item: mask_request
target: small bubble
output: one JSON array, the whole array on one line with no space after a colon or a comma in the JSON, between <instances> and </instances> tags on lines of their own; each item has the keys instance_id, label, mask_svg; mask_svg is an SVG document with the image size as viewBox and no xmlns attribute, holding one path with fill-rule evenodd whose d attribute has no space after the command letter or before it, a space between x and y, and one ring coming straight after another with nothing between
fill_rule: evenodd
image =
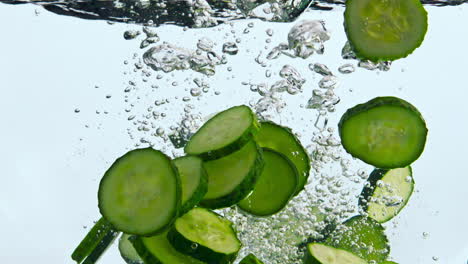
<instances>
[{"instance_id":1,"label":"small bubble","mask_svg":"<svg viewBox=\"0 0 468 264\"><path fill-rule=\"evenodd\" d=\"M77 108L73 111L76 113L80 113L81 110Z\"/></svg>"},{"instance_id":2,"label":"small bubble","mask_svg":"<svg viewBox=\"0 0 468 264\"><path fill-rule=\"evenodd\" d=\"M429 233L427 232L423 232L422 235L424 239L427 239L429 237Z\"/></svg>"}]
</instances>

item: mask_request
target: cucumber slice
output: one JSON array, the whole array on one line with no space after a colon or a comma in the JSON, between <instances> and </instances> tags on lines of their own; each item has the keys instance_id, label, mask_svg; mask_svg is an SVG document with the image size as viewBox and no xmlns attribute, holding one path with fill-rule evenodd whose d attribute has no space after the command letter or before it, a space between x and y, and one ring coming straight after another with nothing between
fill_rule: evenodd
<instances>
[{"instance_id":1,"label":"cucumber slice","mask_svg":"<svg viewBox=\"0 0 468 264\"><path fill-rule=\"evenodd\" d=\"M240 261L239 264L264 264L263 262L258 259L255 255L251 254L249 254Z\"/></svg>"},{"instance_id":2,"label":"cucumber slice","mask_svg":"<svg viewBox=\"0 0 468 264\"><path fill-rule=\"evenodd\" d=\"M116 229L128 234L133 234L147 236L156 234L161 232L171 225L177 216L180 203L181 190L177 170L169 158L161 152L150 148L131 151L115 161L108 171L105 174L100 183L98 195L99 207L101 213Z\"/></svg>"},{"instance_id":3,"label":"cucumber slice","mask_svg":"<svg viewBox=\"0 0 468 264\"><path fill-rule=\"evenodd\" d=\"M310 160L306 151L297 138L289 128L278 125L272 122L261 122L260 130L257 132L256 139L257 143L262 147L269 148L281 153L294 163L299 174L299 180L297 186L296 195L303 189L309 176L310 168Z\"/></svg>"},{"instance_id":4,"label":"cucumber slice","mask_svg":"<svg viewBox=\"0 0 468 264\"><path fill-rule=\"evenodd\" d=\"M120 232L119 232L115 230L110 230L110 231L105 234L105 235L99 242L82 263L83 264L95 264L105 252L113 242Z\"/></svg>"},{"instance_id":5,"label":"cucumber slice","mask_svg":"<svg viewBox=\"0 0 468 264\"><path fill-rule=\"evenodd\" d=\"M201 264L205 263L186 255L179 252L170 244L167 238L167 230L165 232L159 235L151 237L132 236L130 239L135 249L142 258L146 264Z\"/></svg>"},{"instance_id":6,"label":"cucumber slice","mask_svg":"<svg viewBox=\"0 0 468 264\"><path fill-rule=\"evenodd\" d=\"M229 155L219 159L206 162L204 164L208 177L208 191L200 204L205 207L214 209L231 206L236 204L247 196L253 189L263 169L264 164L262 151L254 141L250 141L239 150Z\"/></svg>"},{"instance_id":7,"label":"cucumber slice","mask_svg":"<svg viewBox=\"0 0 468 264\"><path fill-rule=\"evenodd\" d=\"M347 0L344 14L346 34L353 49L358 57L375 61L393 60L405 57L411 53L420 46L424 39L428 26L427 13L419 0Z\"/></svg>"},{"instance_id":8,"label":"cucumber slice","mask_svg":"<svg viewBox=\"0 0 468 264\"><path fill-rule=\"evenodd\" d=\"M387 222L399 213L408 202L412 194L415 185L412 175L412 170L410 166L407 167L388 170L376 169L372 172L368 180L369 184L364 188L361 194L363 199L360 202L360 206L364 208L368 213L370 217L381 223Z\"/></svg>"},{"instance_id":9,"label":"cucumber slice","mask_svg":"<svg viewBox=\"0 0 468 264\"><path fill-rule=\"evenodd\" d=\"M251 214L258 216L266 216L274 214L278 212L285 207L294 194L296 190L298 179L298 174L294 165L286 156L271 149L263 148L263 154L265 166L256 184L252 193L238 204L241 209Z\"/></svg>"},{"instance_id":10,"label":"cucumber slice","mask_svg":"<svg viewBox=\"0 0 468 264\"><path fill-rule=\"evenodd\" d=\"M185 156L174 160L174 163L178 170L181 182L181 187L182 191L181 202L182 206L179 214L181 215L187 212L199 203L203 198L207 191L207 177L206 172L203 166L203 160L195 156Z\"/></svg>"},{"instance_id":11,"label":"cucumber slice","mask_svg":"<svg viewBox=\"0 0 468 264\"><path fill-rule=\"evenodd\" d=\"M119 241L119 251L123 259L129 264L144 264L143 260L141 258L137 252L129 239L132 236L128 234L122 234L122 235Z\"/></svg>"},{"instance_id":12,"label":"cucumber slice","mask_svg":"<svg viewBox=\"0 0 468 264\"><path fill-rule=\"evenodd\" d=\"M388 169L405 167L409 165L419 158L424 149L427 135L427 130L425 122L423 118L417 109L409 103L399 98L393 97L377 97L367 102L348 109L341 119L338 126L342 144L346 151L355 157L378 168Z\"/></svg>"},{"instance_id":13,"label":"cucumber slice","mask_svg":"<svg viewBox=\"0 0 468 264\"><path fill-rule=\"evenodd\" d=\"M235 259L242 245L237 236L232 223L213 212L203 208L195 208L176 220L174 227L170 229L167 237L172 246L178 251L191 256L202 261L212 264L219 263L229 263Z\"/></svg>"},{"instance_id":14,"label":"cucumber slice","mask_svg":"<svg viewBox=\"0 0 468 264\"><path fill-rule=\"evenodd\" d=\"M370 217L362 216L354 216L343 223L342 226L333 231L324 243L331 246L349 251L368 261L374 261L377 263L384 261L389 257L390 249L388 239L385 234L383 226Z\"/></svg>"},{"instance_id":15,"label":"cucumber slice","mask_svg":"<svg viewBox=\"0 0 468 264\"><path fill-rule=\"evenodd\" d=\"M308 252L308 257L306 263L309 264L368 264L367 261L357 256L352 253L345 250L341 249L334 248L320 243L311 243L307 245Z\"/></svg>"},{"instance_id":16,"label":"cucumber slice","mask_svg":"<svg viewBox=\"0 0 468 264\"><path fill-rule=\"evenodd\" d=\"M72 253L71 258L78 263L80 263L94 251L104 239L108 234L116 233L116 230L112 226L106 219L101 217L94 225L77 247Z\"/></svg>"},{"instance_id":17,"label":"cucumber slice","mask_svg":"<svg viewBox=\"0 0 468 264\"><path fill-rule=\"evenodd\" d=\"M254 113L253 113L249 107L242 105L240 106L233 107L217 114L205 123L191 138L184 149L187 154L200 156L206 160L216 159L227 155L238 150L251 139L253 134L258 130L258 123Z\"/></svg>"}]
</instances>

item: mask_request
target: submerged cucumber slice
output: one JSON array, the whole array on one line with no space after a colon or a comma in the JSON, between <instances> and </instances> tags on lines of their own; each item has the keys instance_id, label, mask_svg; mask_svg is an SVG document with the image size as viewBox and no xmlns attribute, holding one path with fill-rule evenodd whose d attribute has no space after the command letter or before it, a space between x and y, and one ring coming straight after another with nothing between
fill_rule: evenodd
<instances>
[{"instance_id":1,"label":"submerged cucumber slice","mask_svg":"<svg viewBox=\"0 0 468 264\"><path fill-rule=\"evenodd\" d=\"M348 109L341 119L338 126L342 144L346 151L355 157L378 168L390 169L395 168L406 167L419 158L424 149L427 135L427 130L425 122L418 110L409 103L399 98L393 97L377 97L367 102Z\"/></svg>"},{"instance_id":2,"label":"submerged cucumber slice","mask_svg":"<svg viewBox=\"0 0 468 264\"><path fill-rule=\"evenodd\" d=\"M108 231L105 235L99 242L82 263L83 264L94 264L98 262L98 261L105 252L108 249L120 232L119 232L115 230Z\"/></svg>"},{"instance_id":3,"label":"submerged cucumber slice","mask_svg":"<svg viewBox=\"0 0 468 264\"><path fill-rule=\"evenodd\" d=\"M195 258L212 264L219 263L229 263L234 260L241 247L241 243L237 237L236 233L233 228L233 224L215 213L203 208L194 208L183 216L177 219L173 228L171 228L168 234L168 239L172 246L179 251Z\"/></svg>"},{"instance_id":4,"label":"submerged cucumber slice","mask_svg":"<svg viewBox=\"0 0 468 264\"><path fill-rule=\"evenodd\" d=\"M369 184L364 188L361 194L363 198L360 202L360 205L368 212L369 216L381 223L387 222L399 213L408 202L414 189L414 181L412 175L412 171L410 166L407 167L388 170L376 169L372 172L368 180Z\"/></svg>"},{"instance_id":5,"label":"submerged cucumber slice","mask_svg":"<svg viewBox=\"0 0 468 264\"><path fill-rule=\"evenodd\" d=\"M298 179L298 173L293 163L284 155L273 150L263 148L263 154L265 165L252 193L238 204L241 209L256 216L268 216L276 213L283 209L294 194L296 190Z\"/></svg>"},{"instance_id":6,"label":"submerged cucumber slice","mask_svg":"<svg viewBox=\"0 0 468 264\"><path fill-rule=\"evenodd\" d=\"M278 125L272 122L262 122L259 130L256 136L257 143L262 147L269 148L281 153L294 163L299 175L296 193L297 195L304 187L309 176L310 168L310 160L308 154L292 131L289 128Z\"/></svg>"},{"instance_id":7,"label":"submerged cucumber slice","mask_svg":"<svg viewBox=\"0 0 468 264\"><path fill-rule=\"evenodd\" d=\"M252 136L258 129L258 124L255 115L249 107L243 105L239 106L233 107L217 114L205 123L191 138L184 149L187 154L201 156L204 160L216 159L229 154L239 149L252 138Z\"/></svg>"},{"instance_id":8,"label":"submerged cucumber slice","mask_svg":"<svg viewBox=\"0 0 468 264\"><path fill-rule=\"evenodd\" d=\"M206 172L203 166L203 161L199 158L195 156L184 156L186 157L181 157L174 160L174 163L178 170L181 182L182 192L181 202L182 206L179 214L183 214L191 209L199 203L203 198L207 191L207 177Z\"/></svg>"},{"instance_id":9,"label":"submerged cucumber slice","mask_svg":"<svg viewBox=\"0 0 468 264\"><path fill-rule=\"evenodd\" d=\"M411 53L421 45L427 31L428 24L427 17L427 13L419 0L347 0L344 16L345 20L345 31L352 47L358 57L375 61L393 60L405 57Z\"/></svg>"},{"instance_id":10,"label":"submerged cucumber slice","mask_svg":"<svg viewBox=\"0 0 468 264\"><path fill-rule=\"evenodd\" d=\"M308 252L308 258L306 262L308 264L369 264L366 260L360 258L352 253L345 250L341 249L334 248L323 244L317 243L311 243L307 245Z\"/></svg>"},{"instance_id":11,"label":"submerged cucumber slice","mask_svg":"<svg viewBox=\"0 0 468 264\"><path fill-rule=\"evenodd\" d=\"M130 239L135 249L144 261L147 264L202 264L204 263L187 255L181 253L176 250L169 242L167 238L167 230L165 232L159 235L151 237L132 236Z\"/></svg>"},{"instance_id":12,"label":"submerged cucumber slice","mask_svg":"<svg viewBox=\"0 0 468 264\"><path fill-rule=\"evenodd\" d=\"M250 141L239 150L229 155L219 159L205 162L204 166L207 172L208 178L208 191L200 204L205 207L212 208L212 209L226 207L236 204L247 196L253 189L263 169L264 164L262 151L254 141Z\"/></svg>"},{"instance_id":13,"label":"submerged cucumber slice","mask_svg":"<svg viewBox=\"0 0 468 264\"><path fill-rule=\"evenodd\" d=\"M163 231L172 224L178 213L181 192L179 178L177 171L169 158L161 152L150 148L131 151L115 161L108 171L105 174L100 183L98 195L99 207L101 214L117 229L127 234L146 235L153 235Z\"/></svg>"},{"instance_id":14,"label":"submerged cucumber slice","mask_svg":"<svg viewBox=\"0 0 468 264\"><path fill-rule=\"evenodd\" d=\"M249 254L240 261L239 264L264 264L263 262L258 259L255 255L251 254Z\"/></svg>"},{"instance_id":15,"label":"submerged cucumber slice","mask_svg":"<svg viewBox=\"0 0 468 264\"><path fill-rule=\"evenodd\" d=\"M145 263L143 261L137 252L129 239L131 235L126 234L122 234L122 235L119 241L119 246L118 244L119 251L123 259L129 264L141 264Z\"/></svg>"},{"instance_id":16,"label":"submerged cucumber slice","mask_svg":"<svg viewBox=\"0 0 468 264\"><path fill-rule=\"evenodd\" d=\"M389 243L386 235L385 235L383 226L370 217L362 216L355 216L346 221L334 231L330 235L325 241L324 243L331 246L349 251L368 261L382 262L388 258L390 251Z\"/></svg>"}]
</instances>

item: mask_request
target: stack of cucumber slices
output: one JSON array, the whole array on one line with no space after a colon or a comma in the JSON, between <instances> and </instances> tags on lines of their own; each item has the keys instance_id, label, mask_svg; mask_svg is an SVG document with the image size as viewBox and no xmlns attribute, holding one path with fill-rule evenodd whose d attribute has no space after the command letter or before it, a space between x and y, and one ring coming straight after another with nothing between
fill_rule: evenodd
<instances>
[{"instance_id":1,"label":"stack of cucumber slices","mask_svg":"<svg viewBox=\"0 0 468 264\"><path fill-rule=\"evenodd\" d=\"M259 217L271 216L282 210L294 196L299 194L307 182L310 168L310 161L306 151L290 129L271 122L259 122L248 106L236 106L219 113L206 122L192 137L184 148L186 155L173 160L161 152L150 148L133 150L118 158L106 172L99 185L98 204L102 217L72 254L72 259L79 263L95 263L119 233L123 233L119 242L119 250L124 260L130 264L185 264L216 264L233 263L242 247L233 223L211 210L237 205L244 213ZM407 203L414 188L411 165L421 154L424 148L427 132L424 120L416 108L404 100L394 97L380 97L349 109L343 116L339 124L339 131L343 146L350 154L376 167L363 189L359 203L365 214L352 217L336 227L325 239L308 244L305 262L312 264L342 264L387 263L390 251L382 223L387 222L398 214ZM242 264L262 264L261 260L251 254L240 260Z\"/></svg>"}]
</instances>

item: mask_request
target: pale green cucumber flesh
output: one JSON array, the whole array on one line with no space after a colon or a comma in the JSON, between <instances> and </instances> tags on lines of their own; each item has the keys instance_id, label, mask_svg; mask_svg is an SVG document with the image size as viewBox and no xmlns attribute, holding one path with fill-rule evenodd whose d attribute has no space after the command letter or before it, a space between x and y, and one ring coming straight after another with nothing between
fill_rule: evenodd
<instances>
[{"instance_id":1,"label":"pale green cucumber flesh","mask_svg":"<svg viewBox=\"0 0 468 264\"><path fill-rule=\"evenodd\" d=\"M257 121L255 115L249 107L242 105L240 106L233 107L219 113L206 122L191 138L184 149L187 154L201 156L204 160L215 159L227 155L237 150L250 140L258 128Z\"/></svg>"},{"instance_id":2,"label":"pale green cucumber flesh","mask_svg":"<svg viewBox=\"0 0 468 264\"><path fill-rule=\"evenodd\" d=\"M307 262L307 264L368 264L368 261L365 260L348 251L341 249L331 247L324 244L318 243L311 243L307 245L308 253L310 257Z\"/></svg>"},{"instance_id":3,"label":"pale green cucumber flesh","mask_svg":"<svg viewBox=\"0 0 468 264\"><path fill-rule=\"evenodd\" d=\"M310 159L306 151L299 140L289 128L281 126L271 122L261 122L260 130L257 132L256 139L257 143L262 147L269 148L281 153L294 163L298 172L299 176L296 193L297 194L303 189L308 179L310 171Z\"/></svg>"},{"instance_id":4,"label":"pale green cucumber flesh","mask_svg":"<svg viewBox=\"0 0 468 264\"><path fill-rule=\"evenodd\" d=\"M183 214L191 209L199 203L203 198L207 191L207 175L205 170L203 166L203 160L195 156L184 156L174 160L174 163L177 168L179 173L182 193L181 200L182 205L180 210L180 214Z\"/></svg>"},{"instance_id":5,"label":"pale green cucumber flesh","mask_svg":"<svg viewBox=\"0 0 468 264\"><path fill-rule=\"evenodd\" d=\"M122 234L119 241L119 246L118 244L119 251L123 259L129 264L141 264L145 263L143 261L129 239L132 236L128 234Z\"/></svg>"},{"instance_id":6,"label":"pale green cucumber flesh","mask_svg":"<svg viewBox=\"0 0 468 264\"><path fill-rule=\"evenodd\" d=\"M427 18L427 13L419 0L347 0L344 16L345 20L345 30L351 45L356 54L360 58L375 61L393 60L407 56L420 46L426 34L428 25Z\"/></svg>"},{"instance_id":7,"label":"pale green cucumber flesh","mask_svg":"<svg viewBox=\"0 0 468 264\"><path fill-rule=\"evenodd\" d=\"M412 171L410 166L407 167L388 170L376 169L372 172L368 180L369 184L363 190L361 194L362 198L360 201L360 205L366 210L370 217L381 223L387 222L398 214L408 202L414 189L414 180L412 176Z\"/></svg>"},{"instance_id":8,"label":"pale green cucumber flesh","mask_svg":"<svg viewBox=\"0 0 468 264\"><path fill-rule=\"evenodd\" d=\"M210 208L219 208L231 206L236 204L247 196L253 189L257 180L261 173L264 164L263 159L263 155L261 150L254 141L250 141L239 150L231 154L216 160L207 161L204 164L208 177L208 191L200 205Z\"/></svg>"},{"instance_id":9,"label":"pale green cucumber flesh","mask_svg":"<svg viewBox=\"0 0 468 264\"><path fill-rule=\"evenodd\" d=\"M239 202L238 206L243 210L257 216L266 216L274 214L284 208L295 193L298 180L298 173L293 163L284 155L276 151L265 148L263 148L263 153L265 165L263 170L251 194L246 198Z\"/></svg>"},{"instance_id":10,"label":"pale green cucumber flesh","mask_svg":"<svg viewBox=\"0 0 468 264\"><path fill-rule=\"evenodd\" d=\"M325 244L348 251L368 261L374 261L378 263L387 259L390 253L390 249L388 239L384 231L384 227L372 218L364 216L356 216L345 221L342 225L337 227L324 242Z\"/></svg>"},{"instance_id":11,"label":"pale green cucumber flesh","mask_svg":"<svg viewBox=\"0 0 468 264\"><path fill-rule=\"evenodd\" d=\"M98 195L99 207L101 214L118 230L128 234L150 236L161 232L171 225L177 216L180 204L180 197L181 193L178 173L170 158L159 151L149 148L130 151L115 162L105 174L100 183Z\"/></svg>"},{"instance_id":12,"label":"pale green cucumber flesh","mask_svg":"<svg viewBox=\"0 0 468 264\"><path fill-rule=\"evenodd\" d=\"M427 135L427 130L425 122L418 110L409 103L399 98L393 97L377 97L363 104L360 104L346 111L339 123L339 131L342 144L346 151L355 157L378 168L390 169L404 167L409 165L419 158L424 149Z\"/></svg>"}]
</instances>

